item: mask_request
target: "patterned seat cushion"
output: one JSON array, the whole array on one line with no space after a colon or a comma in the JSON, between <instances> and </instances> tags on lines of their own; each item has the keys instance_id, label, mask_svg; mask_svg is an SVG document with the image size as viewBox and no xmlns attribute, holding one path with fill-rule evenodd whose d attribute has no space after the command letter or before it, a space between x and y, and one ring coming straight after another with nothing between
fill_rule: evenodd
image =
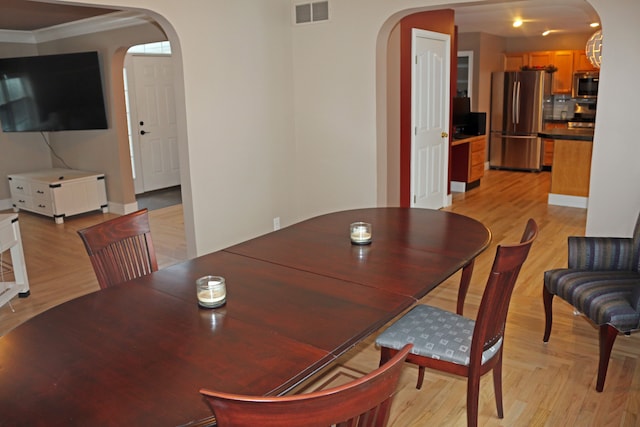
<instances>
[{"instance_id":1,"label":"patterned seat cushion","mask_svg":"<svg viewBox=\"0 0 640 427\"><path fill-rule=\"evenodd\" d=\"M475 321L448 311L426 305L418 305L385 330L376 340L377 345L398 350L408 343L414 344L411 353L435 359L443 360L462 365L468 366ZM502 338L496 344L483 352L482 363L484 363L495 355L502 345Z\"/></svg>"},{"instance_id":2,"label":"patterned seat cushion","mask_svg":"<svg viewBox=\"0 0 640 427\"><path fill-rule=\"evenodd\" d=\"M544 284L548 291L562 298L598 325L610 324L622 332L626 332L639 328L640 314L636 309L638 294L637 290L640 285L640 274L634 271L598 271L575 269L557 269L544 272Z\"/></svg>"}]
</instances>

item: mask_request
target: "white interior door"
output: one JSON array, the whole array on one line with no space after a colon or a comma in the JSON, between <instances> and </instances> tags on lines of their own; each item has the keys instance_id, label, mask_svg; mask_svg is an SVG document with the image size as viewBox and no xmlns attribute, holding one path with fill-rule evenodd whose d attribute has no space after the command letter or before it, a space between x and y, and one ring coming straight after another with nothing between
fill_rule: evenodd
<instances>
[{"instance_id":1,"label":"white interior door","mask_svg":"<svg viewBox=\"0 0 640 427\"><path fill-rule=\"evenodd\" d=\"M413 131L412 146L411 175L412 207L438 209L447 205L449 127L450 61L450 35L416 29L412 31L412 58L414 58L412 68L412 127Z\"/></svg>"},{"instance_id":2,"label":"white interior door","mask_svg":"<svg viewBox=\"0 0 640 427\"><path fill-rule=\"evenodd\" d=\"M133 70L127 70L133 83L132 94L135 100L132 104L131 115L132 120L131 127L134 157L139 156L135 160L136 170L135 179L136 193L149 191L179 185L180 181L177 137L173 72L173 60L170 56L134 55L131 62Z\"/></svg>"}]
</instances>

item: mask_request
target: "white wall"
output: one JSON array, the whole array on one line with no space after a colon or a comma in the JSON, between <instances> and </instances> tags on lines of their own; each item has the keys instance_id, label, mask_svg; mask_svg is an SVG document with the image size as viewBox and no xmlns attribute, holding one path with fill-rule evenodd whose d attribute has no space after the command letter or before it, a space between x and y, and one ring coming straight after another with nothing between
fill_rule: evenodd
<instances>
[{"instance_id":1,"label":"white wall","mask_svg":"<svg viewBox=\"0 0 640 427\"><path fill-rule=\"evenodd\" d=\"M305 217L339 209L378 205L377 165L387 160L378 158L377 142L386 138L386 128L379 125L377 102L386 102L386 96L375 90L380 79L386 80L386 72L377 59L384 54L377 39L382 28L388 33L400 16L429 7L446 8L447 0L330 0L331 22L293 27L290 22L291 0L241 0L212 2L208 0L108 0L108 5L154 10L160 23L168 24L183 63L188 144L182 148L183 182L190 181L186 203L185 226L198 255L271 230L272 218L280 215L284 226ZM638 56L633 54L633 41L640 39L640 29L633 20L640 15L640 3L635 0L590 0L602 18L606 50L594 148L591 204L588 215L588 232L594 234L628 234L639 209L637 153L633 99L626 94L638 92ZM69 0L74 3L103 4L96 0Z\"/></svg>"},{"instance_id":2,"label":"white wall","mask_svg":"<svg viewBox=\"0 0 640 427\"><path fill-rule=\"evenodd\" d=\"M50 151L40 134L17 132L0 132L0 180L0 211L12 208L9 183L6 178L7 174L25 172L41 168L50 168L52 164ZM37 55L38 53L35 45L22 43L0 43L0 57L7 58L12 57Z\"/></svg>"},{"instance_id":3,"label":"white wall","mask_svg":"<svg viewBox=\"0 0 640 427\"><path fill-rule=\"evenodd\" d=\"M640 210L640 141L637 130L638 116L637 98L636 94L640 93L640 81L637 77L637 72L640 67L640 57L637 53L637 43L640 39L640 27L636 21L640 16L640 3L636 0L589 0L600 15L603 34L603 62L601 71L592 166L587 223L587 234L604 236L613 235L627 236L631 234L632 228Z\"/></svg>"}]
</instances>

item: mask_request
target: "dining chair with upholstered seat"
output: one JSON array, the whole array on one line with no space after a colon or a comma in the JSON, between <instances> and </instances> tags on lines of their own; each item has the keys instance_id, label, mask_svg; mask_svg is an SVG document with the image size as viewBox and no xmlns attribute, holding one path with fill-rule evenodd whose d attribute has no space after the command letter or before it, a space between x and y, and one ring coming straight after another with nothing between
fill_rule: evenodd
<instances>
[{"instance_id":1,"label":"dining chair with upholstered seat","mask_svg":"<svg viewBox=\"0 0 640 427\"><path fill-rule=\"evenodd\" d=\"M403 362L412 347L408 344L386 363L363 377L342 385L328 389L305 394L282 396L247 396L220 392L204 389L200 390L214 413L216 425L220 427L299 427L342 426L383 427L387 425L393 398L398 384Z\"/></svg>"},{"instance_id":2,"label":"dining chair with upholstered seat","mask_svg":"<svg viewBox=\"0 0 640 427\"><path fill-rule=\"evenodd\" d=\"M519 245L498 245L494 260L475 321L449 311L426 305L417 305L389 327L377 338L376 343L381 349L380 364L384 363L396 354L407 343L413 344L413 348L406 361L419 366L417 388L422 388L425 367L467 377L467 426L477 426L480 377L492 369L497 410L499 418L503 418L502 389L502 358L506 320L512 292L521 268L528 255L531 246L538 233L538 227L534 220L529 219Z\"/></svg>"},{"instance_id":3,"label":"dining chair with upholstered seat","mask_svg":"<svg viewBox=\"0 0 640 427\"><path fill-rule=\"evenodd\" d=\"M143 276L158 270L158 266L151 235L147 208L114 218L78 231L87 251L99 283L101 289Z\"/></svg>"},{"instance_id":4,"label":"dining chair with upholstered seat","mask_svg":"<svg viewBox=\"0 0 640 427\"><path fill-rule=\"evenodd\" d=\"M569 236L568 241L568 267L550 270L544 273L543 298L545 313L545 330L543 339L545 343L549 341L552 324L552 304L555 294L572 305L578 313L584 314L599 330L599 364L596 385L596 390L602 393L613 346L617 336L640 330L640 216L637 217L632 237Z\"/></svg>"}]
</instances>

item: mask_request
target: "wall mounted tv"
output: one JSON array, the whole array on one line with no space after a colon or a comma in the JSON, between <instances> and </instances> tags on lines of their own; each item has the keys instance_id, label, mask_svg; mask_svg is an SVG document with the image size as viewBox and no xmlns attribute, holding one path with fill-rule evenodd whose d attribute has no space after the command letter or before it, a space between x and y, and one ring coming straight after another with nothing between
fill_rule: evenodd
<instances>
[{"instance_id":1,"label":"wall mounted tv","mask_svg":"<svg viewBox=\"0 0 640 427\"><path fill-rule=\"evenodd\" d=\"M0 58L0 122L3 132L29 132L106 129L107 125L98 52L83 52L78 53L11 58Z\"/></svg>"}]
</instances>

